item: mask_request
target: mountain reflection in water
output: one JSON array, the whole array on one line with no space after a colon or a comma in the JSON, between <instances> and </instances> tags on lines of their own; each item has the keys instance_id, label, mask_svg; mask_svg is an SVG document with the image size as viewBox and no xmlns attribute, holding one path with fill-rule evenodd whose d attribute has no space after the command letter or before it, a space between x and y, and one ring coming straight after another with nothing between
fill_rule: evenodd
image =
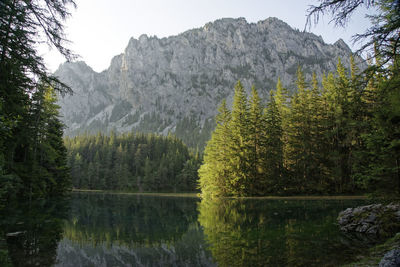
<instances>
[{"instance_id":1,"label":"mountain reflection in water","mask_svg":"<svg viewBox=\"0 0 400 267\"><path fill-rule=\"evenodd\" d=\"M353 261L355 254L360 253L367 245L364 240L358 240L340 233L336 224L336 218L339 212L345 208L365 204L367 200L292 200L236 199L202 200L192 197L175 197L90 193L73 193L69 200L55 200L31 202L16 206L11 205L1 212L0 227L0 266L193 266L336 266Z\"/></svg>"}]
</instances>

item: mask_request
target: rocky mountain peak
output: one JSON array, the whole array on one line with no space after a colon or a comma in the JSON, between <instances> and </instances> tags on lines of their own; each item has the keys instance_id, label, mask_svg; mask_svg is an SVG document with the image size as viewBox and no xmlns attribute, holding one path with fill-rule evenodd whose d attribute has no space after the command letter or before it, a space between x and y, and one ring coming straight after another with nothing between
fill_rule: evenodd
<instances>
[{"instance_id":1,"label":"rocky mountain peak","mask_svg":"<svg viewBox=\"0 0 400 267\"><path fill-rule=\"evenodd\" d=\"M270 17L262 21L260 21L256 24L259 25L264 25L265 27L274 28L283 28L293 30L287 23L275 17Z\"/></svg>"},{"instance_id":2,"label":"rocky mountain peak","mask_svg":"<svg viewBox=\"0 0 400 267\"><path fill-rule=\"evenodd\" d=\"M340 38L340 39L335 42L334 45L350 53L352 52L349 46L345 43L343 39Z\"/></svg>"},{"instance_id":3,"label":"rocky mountain peak","mask_svg":"<svg viewBox=\"0 0 400 267\"><path fill-rule=\"evenodd\" d=\"M247 22L246 19L241 17L242 18L224 18L216 20L217 21L207 23L203 28L204 30L208 30L212 28L212 29L217 30L229 30L230 28L231 27L238 28L242 26L247 26Z\"/></svg>"},{"instance_id":4,"label":"rocky mountain peak","mask_svg":"<svg viewBox=\"0 0 400 267\"><path fill-rule=\"evenodd\" d=\"M85 63L87 62L81 61L76 61L74 62L66 62L60 65L58 69L58 71L62 70L67 71L67 70L75 73L83 72L85 73L90 72L94 72L92 68Z\"/></svg>"},{"instance_id":5,"label":"rocky mountain peak","mask_svg":"<svg viewBox=\"0 0 400 267\"><path fill-rule=\"evenodd\" d=\"M203 146L214 126L213 120L220 102L225 98L231 103L235 81L240 80L249 91L254 84L262 96L266 97L270 89L275 87L278 77L289 90L294 90L293 86L297 67L302 66L307 78L311 78L312 72L321 77L323 73L334 71L339 57L345 65L349 64L350 48L341 40L332 45L325 44L321 37L294 29L284 22L276 18L271 18L255 23L249 23L243 18L223 18L207 24L200 28L189 30L178 35L164 38L150 37L144 34L137 39L131 38L124 52L113 58L108 69L100 73L96 73L83 62L67 63L62 65L56 73L61 79L73 88L75 95L59 99L64 122L68 127L65 134L73 135L86 131L93 132L100 131L107 132L113 129L122 132L133 130L166 134L171 131L183 138L188 137L185 141L192 146Z\"/></svg>"}]
</instances>

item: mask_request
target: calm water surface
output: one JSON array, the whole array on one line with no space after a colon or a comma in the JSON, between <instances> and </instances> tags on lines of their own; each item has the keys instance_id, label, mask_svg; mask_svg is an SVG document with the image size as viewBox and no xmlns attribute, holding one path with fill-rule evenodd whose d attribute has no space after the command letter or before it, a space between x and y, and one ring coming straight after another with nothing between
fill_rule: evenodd
<instances>
[{"instance_id":1,"label":"calm water surface","mask_svg":"<svg viewBox=\"0 0 400 267\"><path fill-rule=\"evenodd\" d=\"M197 198L102 194L98 193L74 193L70 199L62 201L41 201L14 207L9 207L1 213L0 224L0 266L193 266L337 266L349 262L367 246L365 240L352 236L347 236L340 233L335 223L339 211L359 205L366 204L367 200L293 200L229 199L214 201L201 201Z\"/></svg>"}]
</instances>

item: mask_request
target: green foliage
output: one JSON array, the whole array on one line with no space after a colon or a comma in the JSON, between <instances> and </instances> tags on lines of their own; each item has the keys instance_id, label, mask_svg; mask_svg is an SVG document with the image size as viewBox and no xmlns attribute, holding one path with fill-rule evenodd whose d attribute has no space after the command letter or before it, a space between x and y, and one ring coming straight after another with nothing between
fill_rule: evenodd
<instances>
[{"instance_id":1,"label":"green foliage","mask_svg":"<svg viewBox=\"0 0 400 267\"><path fill-rule=\"evenodd\" d=\"M67 5L75 5L72 0L60 1L45 1L41 0L25 1L17 1L5 0L0 3L0 69L0 192L0 198L4 200L12 198L17 195L21 197L43 197L64 192L68 186L67 170L65 168L65 150L61 139L63 127L59 120L55 97L53 90L63 93L70 91L69 87L62 83L48 72L38 50L38 45L46 41L68 59L74 58L71 51L64 46L66 40L64 34L62 21L69 16Z\"/></svg>"},{"instance_id":2,"label":"green foliage","mask_svg":"<svg viewBox=\"0 0 400 267\"><path fill-rule=\"evenodd\" d=\"M248 124L247 149L249 152L246 160L248 161L248 177L249 179L247 187L248 187L248 195L259 194L261 190L266 184L265 179L265 174L267 166L265 166L265 161L266 151L263 150L267 141L263 133L265 132L267 127L265 118L263 116L263 109L260 98L257 91L253 85L249 103Z\"/></svg>"},{"instance_id":3,"label":"green foliage","mask_svg":"<svg viewBox=\"0 0 400 267\"><path fill-rule=\"evenodd\" d=\"M228 192L228 183L227 178L231 174L230 166L226 164L229 160L229 153L228 148L231 138L231 133L229 125L231 118L231 113L226 106L226 102L224 99L218 109L219 113L216 118L216 127L204 151L204 159L203 163L199 169L199 185L203 196L225 196Z\"/></svg>"},{"instance_id":4,"label":"green foliage","mask_svg":"<svg viewBox=\"0 0 400 267\"><path fill-rule=\"evenodd\" d=\"M3 206L2 203L4 203L8 200L12 200L16 198L17 194L21 188L22 186L22 182L18 176L11 174L5 174L4 169L3 171L4 165L4 159L0 158L0 210ZM0 153L0 157L3 156Z\"/></svg>"},{"instance_id":5,"label":"green foliage","mask_svg":"<svg viewBox=\"0 0 400 267\"><path fill-rule=\"evenodd\" d=\"M368 190L380 195L387 197L397 197L400 193L400 145L399 141L400 133L400 112L399 108L400 82L398 65L394 64L388 69L389 75L384 77L378 71L369 82L362 96L361 109L364 119L364 123L361 128L360 148L356 150L357 160L354 165L356 172L354 176L355 180L362 186Z\"/></svg>"},{"instance_id":6,"label":"green foliage","mask_svg":"<svg viewBox=\"0 0 400 267\"><path fill-rule=\"evenodd\" d=\"M177 122L174 134L184 142L188 147L202 151L204 149L206 142L210 139L211 133L215 126L213 119L209 119L205 120L203 127L200 126L198 120L194 115L189 117L185 117Z\"/></svg>"},{"instance_id":7,"label":"green foliage","mask_svg":"<svg viewBox=\"0 0 400 267\"><path fill-rule=\"evenodd\" d=\"M250 154L249 139L249 106L247 100L247 94L239 80L235 86L235 92L232 107L231 119L229 123L230 137L228 141L228 148L229 168L232 172L228 180L229 191L234 195L239 196L248 194L249 186L251 183L251 178L249 174L249 158Z\"/></svg>"},{"instance_id":8,"label":"green foliage","mask_svg":"<svg viewBox=\"0 0 400 267\"><path fill-rule=\"evenodd\" d=\"M57 100L56 95L52 87L48 87L41 85L33 92L29 103L26 103L27 113L21 116L21 120L13 130L14 136L6 136L4 146L5 155L0 162L0 183L2 187L0 194L2 200L10 199L16 196L23 197L46 197L50 195L59 195L65 193L70 186L69 173L66 163L66 150L64 146L62 138L63 132L63 126L58 117L58 111L59 107L55 104Z\"/></svg>"},{"instance_id":9,"label":"green foliage","mask_svg":"<svg viewBox=\"0 0 400 267\"><path fill-rule=\"evenodd\" d=\"M199 171L199 184L204 197L227 196L250 196L272 194L341 194L368 192L393 197L400 195L400 127L399 68L397 63L388 67L385 75L378 70L365 86L365 81L369 76L361 76L352 58L349 74L339 59L336 72L323 77L321 87L314 73L311 82L306 80L300 66L297 71L297 92L290 98L278 79L276 95L273 90L265 110L254 87L249 101L240 82L237 82L231 113L223 102L217 118L217 127L205 149L204 162Z\"/></svg>"},{"instance_id":10,"label":"green foliage","mask_svg":"<svg viewBox=\"0 0 400 267\"><path fill-rule=\"evenodd\" d=\"M374 10L374 15L367 15L372 25L363 33L354 35L353 38L355 42L362 41L361 47L357 52L374 52L370 54L377 54L380 59L375 62L376 64L367 70L372 70L372 74L377 69L385 72L386 64L398 61L400 45L399 39L400 29L400 2L397 0L368 0L364 1L342 0L321 0L317 6L311 5L308 11L307 22L308 26L313 22L318 23L321 15L328 14L332 16L332 20L336 25L344 27L346 26L354 12L361 7ZM315 20L312 21L312 16Z\"/></svg>"},{"instance_id":11,"label":"green foliage","mask_svg":"<svg viewBox=\"0 0 400 267\"><path fill-rule=\"evenodd\" d=\"M151 134L138 134L131 133L118 136L113 131L108 137L99 133L95 136L84 135L71 138L65 138L65 144L68 150L68 164L71 170L72 183L74 188L128 191L159 191L163 192L192 191L196 190L197 171L200 161L199 155L190 153L187 147L178 139L172 136L164 137Z\"/></svg>"},{"instance_id":12,"label":"green foliage","mask_svg":"<svg viewBox=\"0 0 400 267\"><path fill-rule=\"evenodd\" d=\"M283 167L283 122L280 110L284 112L284 108L276 103L273 89L270 92L270 101L264 111L265 123L266 123L264 133L261 133L262 139L265 140L261 143L264 157L262 160L264 164L265 170L264 174L263 174L265 182L259 193L261 195L268 193L281 192L285 191L284 186L286 177Z\"/></svg>"}]
</instances>

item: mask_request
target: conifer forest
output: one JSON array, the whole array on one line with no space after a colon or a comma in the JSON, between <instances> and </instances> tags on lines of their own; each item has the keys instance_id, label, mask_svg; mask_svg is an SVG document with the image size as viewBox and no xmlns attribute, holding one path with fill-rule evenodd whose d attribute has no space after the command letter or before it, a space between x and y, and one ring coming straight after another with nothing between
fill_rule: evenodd
<instances>
[{"instance_id":1,"label":"conifer forest","mask_svg":"<svg viewBox=\"0 0 400 267\"><path fill-rule=\"evenodd\" d=\"M278 79L276 89L270 91L270 99L266 104L261 100L256 89L253 87L249 98L240 81L236 84L232 110L228 109L226 103L222 102L216 119L217 126L204 151L204 161L199 170L201 192L206 196L260 196L274 194L290 195L295 194L350 194L367 192L371 193L396 195L400 193L399 150L399 137L400 131L398 118L399 91L396 64L390 67L386 76L379 73L370 73L368 77L361 75L353 60L350 68L345 68L339 60L336 72L325 75L320 84L314 74L311 81L306 80L300 66L297 71L297 93L289 95Z\"/></svg>"},{"instance_id":2,"label":"conifer forest","mask_svg":"<svg viewBox=\"0 0 400 267\"><path fill-rule=\"evenodd\" d=\"M400 0L236 1L173 1L0 0L0 266L229 266L400 266ZM330 20L329 31L318 35L315 27L323 17ZM349 35L336 31L333 26L346 28L351 24L366 30L358 32L349 27ZM189 24L206 19L202 15L221 17L201 24ZM290 25L278 17L294 17ZM122 37L129 41L125 49L121 49ZM298 18L300 14L305 30L299 29ZM107 68L97 64L101 60L108 60ZM361 26L360 13L369 24ZM112 54L118 45L118 55ZM350 49L351 33L354 43Z\"/></svg>"},{"instance_id":3,"label":"conifer forest","mask_svg":"<svg viewBox=\"0 0 400 267\"><path fill-rule=\"evenodd\" d=\"M0 199L5 200L21 197L38 198L65 193L72 189L93 189L141 192L201 192L203 196L249 196L315 194L321 195L373 193L379 195L398 195L400 191L400 117L399 113L400 101L398 42L395 38L398 31L398 15L396 1L368 2L367 9L374 4L381 11L372 19L379 23L364 34L355 37L367 41L360 51L368 51L368 66L360 70L352 57L350 66L344 66L339 59L336 72L319 77L315 74L308 81L299 63L294 92L289 92L278 79L276 88L252 88L249 97L239 80L236 85L232 108L228 107L226 100L222 100L216 120L216 127L204 149L194 150L172 135L141 134L139 130L121 134L114 132L65 138L56 98L72 92L71 88L48 71L37 49L38 44L45 41L55 48L68 60L74 60L77 56L67 48L63 22L70 14L67 8L76 6L74 1L46 1L45 7L38 1L27 2L6 0L1 2L0 47ZM335 14L334 21L340 25L351 15L348 1L331 2L323 0L321 5L310 10L308 19L318 21L318 16L329 9ZM189 122L178 126L176 130L180 136L185 134L184 125L197 125ZM270 93L267 99L259 97L258 90ZM185 136L186 143L197 143L189 136ZM203 143L204 135L195 137ZM206 121L207 128L212 128L212 123Z\"/></svg>"}]
</instances>

